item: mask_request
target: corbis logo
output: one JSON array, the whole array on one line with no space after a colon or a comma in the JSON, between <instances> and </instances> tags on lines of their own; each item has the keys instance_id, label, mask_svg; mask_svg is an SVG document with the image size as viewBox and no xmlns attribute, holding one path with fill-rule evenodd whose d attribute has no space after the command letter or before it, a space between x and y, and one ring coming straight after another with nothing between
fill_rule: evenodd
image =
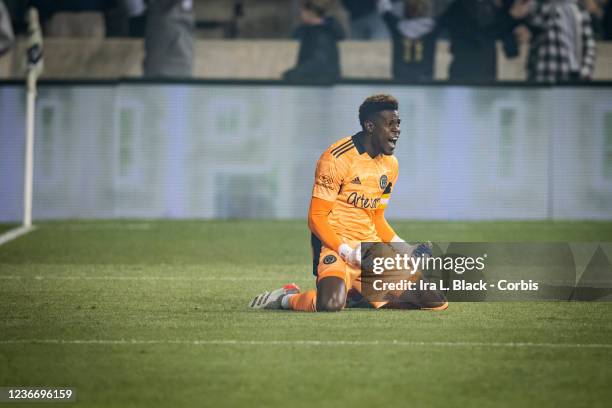
<instances>
[{"instance_id":1,"label":"corbis logo","mask_svg":"<svg viewBox=\"0 0 612 408\"><path fill-rule=\"evenodd\" d=\"M379 184L381 189L383 190L387 187L388 179L386 175L382 175L380 178Z\"/></svg>"}]
</instances>

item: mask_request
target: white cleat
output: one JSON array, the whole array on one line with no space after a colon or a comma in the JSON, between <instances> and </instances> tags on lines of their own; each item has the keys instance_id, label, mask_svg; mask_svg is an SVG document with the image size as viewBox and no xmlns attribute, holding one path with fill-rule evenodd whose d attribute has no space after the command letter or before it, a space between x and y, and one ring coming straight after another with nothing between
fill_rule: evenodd
<instances>
[{"instance_id":1,"label":"white cleat","mask_svg":"<svg viewBox=\"0 0 612 408\"><path fill-rule=\"evenodd\" d=\"M283 287L270 292L267 291L258 295L250 302L249 306L254 309L281 309L282 299L287 295L300 293L300 289L297 285L292 283L283 286Z\"/></svg>"}]
</instances>

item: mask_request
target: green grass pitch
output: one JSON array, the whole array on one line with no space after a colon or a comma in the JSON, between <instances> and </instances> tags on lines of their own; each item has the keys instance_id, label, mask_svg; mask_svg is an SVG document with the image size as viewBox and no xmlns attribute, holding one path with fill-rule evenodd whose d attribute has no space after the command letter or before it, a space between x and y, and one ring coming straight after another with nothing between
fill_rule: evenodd
<instances>
[{"instance_id":1,"label":"green grass pitch","mask_svg":"<svg viewBox=\"0 0 612 408\"><path fill-rule=\"evenodd\" d=\"M313 287L308 233L304 222L243 221L213 222L128 221L92 222L40 222L36 231L0 247L0 386L75 386L78 402L65 405L71 407L209 407L234 406L257 407L471 407L605 407L612 401L612 302L478 303L453 303L446 312L349 310L329 315L247 310L247 303L256 293L294 281L306 289ZM612 223L544 222L483 222L479 223L405 222L394 223L400 235L412 240L477 241L612 241Z\"/></svg>"}]
</instances>

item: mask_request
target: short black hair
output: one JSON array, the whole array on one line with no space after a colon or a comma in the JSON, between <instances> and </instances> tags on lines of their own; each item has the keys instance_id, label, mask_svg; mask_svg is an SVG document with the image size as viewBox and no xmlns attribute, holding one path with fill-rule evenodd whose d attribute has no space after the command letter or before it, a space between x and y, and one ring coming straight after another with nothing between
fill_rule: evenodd
<instances>
[{"instance_id":1,"label":"short black hair","mask_svg":"<svg viewBox=\"0 0 612 408\"><path fill-rule=\"evenodd\" d=\"M362 127L364 126L364 122L370 118L374 114L382 111L389 110L398 110L399 105L397 99L391 95L385 94L377 94L366 98L359 108L359 120Z\"/></svg>"}]
</instances>

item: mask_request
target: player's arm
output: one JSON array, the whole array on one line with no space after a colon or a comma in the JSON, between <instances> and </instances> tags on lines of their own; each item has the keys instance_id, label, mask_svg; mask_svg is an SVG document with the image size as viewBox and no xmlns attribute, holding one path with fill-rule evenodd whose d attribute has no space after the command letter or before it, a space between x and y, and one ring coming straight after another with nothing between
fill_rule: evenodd
<instances>
[{"instance_id":1,"label":"player's arm","mask_svg":"<svg viewBox=\"0 0 612 408\"><path fill-rule=\"evenodd\" d=\"M318 162L315 174L315 178L308 218L308 224L310 229L321 241L325 246L334 250L346 261L353 264L357 263L356 259L361 258L360 253L360 245L358 252L342 241L330 225L328 219L345 178L348 177L349 165L327 152L321 156Z\"/></svg>"},{"instance_id":2,"label":"player's arm","mask_svg":"<svg viewBox=\"0 0 612 408\"><path fill-rule=\"evenodd\" d=\"M308 222L309 228L321 241L327 247L333 249L339 254L342 259L351 264L359 265L361 260L360 246L354 249L347 244L343 242L330 225L328 221L328 217L332 210L334 203L317 197L312 196L308 217Z\"/></svg>"},{"instance_id":3,"label":"player's arm","mask_svg":"<svg viewBox=\"0 0 612 408\"><path fill-rule=\"evenodd\" d=\"M373 220L377 233L383 242L398 242L402 241L387 221L384 215L384 208L380 208L375 210Z\"/></svg>"},{"instance_id":4,"label":"player's arm","mask_svg":"<svg viewBox=\"0 0 612 408\"><path fill-rule=\"evenodd\" d=\"M432 249L429 243L424 243L413 245L409 244L397 235L397 234L389 224L384 216L384 208L375 210L373 220L378 235L383 242L387 242L396 243L395 248L413 257L432 256Z\"/></svg>"},{"instance_id":5,"label":"player's arm","mask_svg":"<svg viewBox=\"0 0 612 408\"><path fill-rule=\"evenodd\" d=\"M383 193L380 206L374 211L373 218L373 222L378 235L381 238L382 242L392 243L396 243L396 249L399 249L405 253L418 257L425 255L430 256L432 255L430 246L427 244L410 245L396 233L387 221L384 215L385 209L388 203L393 189L397 182L399 170L397 162L395 162L394 176Z\"/></svg>"},{"instance_id":6,"label":"player's arm","mask_svg":"<svg viewBox=\"0 0 612 408\"><path fill-rule=\"evenodd\" d=\"M334 203L317 197L312 196L308 216L308 224L309 228L321 241L326 247L333 249L337 251L341 245L342 241L332 228L328 221L328 217L332 210Z\"/></svg>"}]
</instances>

